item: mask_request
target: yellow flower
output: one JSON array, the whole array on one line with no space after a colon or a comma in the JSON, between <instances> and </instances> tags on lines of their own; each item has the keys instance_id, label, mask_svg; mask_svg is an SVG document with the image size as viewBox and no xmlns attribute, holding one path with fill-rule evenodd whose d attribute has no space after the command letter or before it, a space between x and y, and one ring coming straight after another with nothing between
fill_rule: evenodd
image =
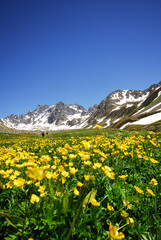
<instances>
[{"instance_id":1,"label":"yellow flower","mask_svg":"<svg viewBox=\"0 0 161 240\"><path fill-rule=\"evenodd\" d=\"M129 203L131 202L124 200L123 201L124 206L128 208L129 209L133 208L132 207L132 204Z\"/></svg>"},{"instance_id":2,"label":"yellow flower","mask_svg":"<svg viewBox=\"0 0 161 240\"><path fill-rule=\"evenodd\" d=\"M51 179L53 175L53 173L49 171L48 170L45 174L45 175L47 179Z\"/></svg>"},{"instance_id":3,"label":"yellow flower","mask_svg":"<svg viewBox=\"0 0 161 240\"><path fill-rule=\"evenodd\" d=\"M114 208L113 207L109 205L109 202L107 205L107 209L110 211L114 211Z\"/></svg>"},{"instance_id":4,"label":"yellow flower","mask_svg":"<svg viewBox=\"0 0 161 240\"><path fill-rule=\"evenodd\" d=\"M61 194L61 192L56 192L56 196L59 197Z\"/></svg>"},{"instance_id":5,"label":"yellow flower","mask_svg":"<svg viewBox=\"0 0 161 240\"><path fill-rule=\"evenodd\" d=\"M96 123L96 127L99 129L103 129L103 127L97 124Z\"/></svg>"},{"instance_id":6,"label":"yellow flower","mask_svg":"<svg viewBox=\"0 0 161 240\"><path fill-rule=\"evenodd\" d=\"M64 170L61 174L62 176L66 178L67 177L69 177L69 173Z\"/></svg>"},{"instance_id":7,"label":"yellow flower","mask_svg":"<svg viewBox=\"0 0 161 240\"><path fill-rule=\"evenodd\" d=\"M44 192L46 188L45 185L42 185L41 187L40 185L38 191L40 192L40 196L43 197L45 196L45 192Z\"/></svg>"},{"instance_id":8,"label":"yellow flower","mask_svg":"<svg viewBox=\"0 0 161 240\"><path fill-rule=\"evenodd\" d=\"M78 173L78 169L76 169L73 167L68 168L70 169L71 174L73 174L74 175L77 171Z\"/></svg>"},{"instance_id":9,"label":"yellow flower","mask_svg":"<svg viewBox=\"0 0 161 240\"><path fill-rule=\"evenodd\" d=\"M84 161L83 163L88 166L91 165L91 161Z\"/></svg>"},{"instance_id":10,"label":"yellow flower","mask_svg":"<svg viewBox=\"0 0 161 240\"><path fill-rule=\"evenodd\" d=\"M14 180L14 182L13 182L16 187L23 187L25 183L25 179L21 178L17 178L19 179Z\"/></svg>"},{"instance_id":11,"label":"yellow flower","mask_svg":"<svg viewBox=\"0 0 161 240\"><path fill-rule=\"evenodd\" d=\"M32 181L26 181L26 184L30 185L31 183L32 185Z\"/></svg>"},{"instance_id":12,"label":"yellow flower","mask_svg":"<svg viewBox=\"0 0 161 240\"><path fill-rule=\"evenodd\" d=\"M148 160L149 158L146 156L143 157L144 160Z\"/></svg>"},{"instance_id":13,"label":"yellow flower","mask_svg":"<svg viewBox=\"0 0 161 240\"><path fill-rule=\"evenodd\" d=\"M29 168L27 172L26 170L26 175L31 178L35 180L37 180L41 181L45 176L43 169L36 167L38 168Z\"/></svg>"},{"instance_id":14,"label":"yellow flower","mask_svg":"<svg viewBox=\"0 0 161 240\"><path fill-rule=\"evenodd\" d=\"M10 181L6 183L7 188L12 188L14 185L13 181Z\"/></svg>"},{"instance_id":15,"label":"yellow flower","mask_svg":"<svg viewBox=\"0 0 161 240\"><path fill-rule=\"evenodd\" d=\"M84 140L81 142L82 144L85 148L86 149L88 150L90 147L90 143L88 141Z\"/></svg>"},{"instance_id":16,"label":"yellow flower","mask_svg":"<svg viewBox=\"0 0 161 240\"><path fill-rule=\"evenodd\" d=\"M69 165L70 167L74 165L74 163L73 162L69 162Z\"/></svg>"},{"instance_id":17,"label":"yellow flower","mask_svg":"<svg viewBox=\"0 0 161 240\"><path fill-rule=\"evenodd\" d=\"M125 180L126 177L128 177L128 175L122 175L118 177L121 178L123 180Z\"/></svg>"},{"instance_id":18,"label":"yellow flower","mask_svg":"<svg viewBox=\"0 0 161 240\"><path fill-rule=\"evenodd\" d=\"M129 214L127 212L123 211L122 213L121 211L121 216L125 218L129 216Z\"/></svg>"},{"instance_id":19,"label":"yellow flower","mask_svg":"<svg viewBox=\"0 0 161 240\"><path fill-rule=\"evenodd\" d=\"M149 184L153 186L155 185L159 185L158 184L157 180L153 178L150 182Z\"/></svg>"},{"instance_id":20,"label":"yellow flower","mask_svg":"<svg viewBox=\"0 0 161 240\"><path fill-rule=\"evenodd\" d=\"M150 161L155 164L156 163L160 163L158 161L152 158L150 158Z\"/></svg>"},{"instance_id":21,"label":"yellow flower","mask_svg":"<svg viewBox=\"0 0 161 240\"><path fill-rule=\"evenodd\" d=\"M75 195L78 196L79 194L79 192L77 188L73 188L75 189L73 190Z\"/></svg>"},{"instance_id":22,"label":"yellow flower","mask_svg":"<svg viewBox=\"0 0 161 240\"><path fill-rule=\"evenodd\" d=\"M89 180L94 181L95 180L95 176L91 175L93 176L88 175L84 175L84 177L86 181L91 181Z\"/></svg>"},{"instance_id":23,"label":"yellow flower","mask_svg":"<svg viewBox=\"0 0 161 240\"><path fill-rule=\"evenodd\" d=\"M134 227L134 220L132 218L128 217L126 220L126 222L130 225L128 226Z\"/></svg>"},{"instance_id":24,"label":"yellow flower","mask_svg":"<svg viewBox=\"0 0 161 240\"><path fill-rule=\"evenodd\" d=\"M152 190L147 187L146 186L147 193L153 196L155 196L155 195Z\"/></svg>"},{"instance_id":25,"label":"yellow flower","mask_svg":"<svg viewBox=\"0 0 161 240\"><path fill-rule=\"evenodd\" d=\"M91 200L90 201L93 206L100 206L100 203L98 202L97 201L95 198L91 198Z\"/></svg>"},{"instance_id":26,"label":"yellow flower","mask_svg":"<svg viewBox=\"0 0 161 240\"><path fill-rule=\"evenodd\" d=\"M77 157L77 155L75 154L69 154L69 159L73 159Z\"/></svg>"},{"instance_id":27,"label":"yellow flower","mask_svg":"<svg viewBox=\"0 0 161 240\"><path fill-rule=\"evenodd\" d=\"M110 223L109 227L110 239L111 240L124 239L125 237L125 236L122 232L118 232L118 228L115 226L114 226Z\"/></svg>"},{"instance_id":28,"label":"yellow flower","mask_svg":"<svg viewBox=\"0 0 161 240\"><path fill-rule=\"evenodd\" d=\"M113 172L105 171L106 176L110 177L109 178L114 180L115 178L115 173Z\"/></svg>"},{"instance_id":29,"label":"yellow flower","mask_svg":"<svg viewBox=\"0 0 161 240\"><path fill-rule=\"evenodd\" d=\"M91 167L94 169L100 168L102 165L102 163L96 162L98 163L93 163L95 164Z\"/></svg>"},{"instance_id":30,"label":"yellow flower","mask_svg":"<svg viewBox=\"0 0 161 240\"><path fill-rule=\"evenodd\" d=\"M134 187L135 189L138 193L143 194L144 194L143 189L142 191L139 187L135 186Z\"/></svg>"},{"instance_id":31,"label":"yellow flower","mask_svg":"<svg viewBox=\"0 0 161 240\"><path fill-rule=\"evenodd\" d=\"M38 203L40 199L40 198L34 194L32 194L31 197L30 201L33 205L36 201Z\"/></svg>"},{"instance_id":32,"label":"yellow flower","mask_svg":"<svg viewBox=\"0 0 161 240\"><path fill-rule=\"evenodd\" d=\"M82 184L79 180L77 183L77 186L82 187L83 186L83 182Z\"/></svg>"},{"instance_id":33,"label":"yellow flower","mask_svg":"<svg viewBox=\"0 0 161 240\"><path fill-rule=\"evenodd\" d=\"M64 184L66 181L66 179L64 178L61 179L62 184Z\"/></svg>"},{"instance_id":34,"label":"yellow flower","mask_svg":"<svg viewBox=\"0 0 161 240\"><path fill-rule=\"evenodd\" d=\"M35 240L33 238L29 238L28 240Z\"/></svg>"}]
</instances>

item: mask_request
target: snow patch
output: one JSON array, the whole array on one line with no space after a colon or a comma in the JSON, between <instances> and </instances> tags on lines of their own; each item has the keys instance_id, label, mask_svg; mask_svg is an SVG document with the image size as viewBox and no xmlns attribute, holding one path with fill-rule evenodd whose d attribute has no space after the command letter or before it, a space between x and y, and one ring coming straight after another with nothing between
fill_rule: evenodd
<instances>
[{"instance_id":1,"label":"snow patch","mask_svg":"<svg viewBox=\"0 0 161 240\"><path fill-rule=\"evenodd\" d=\"M101 117L103 118L97 119L97 123L101 123L105 118L106 117Z\"/></svg>"},{"instance_id":2,"label":"snow patch","mask_svg":"<svg viewBox=\"0 0 161 240\"><path fill-rule=\"evenodd\" d=\"M106 127L110 126L111 120L112 119L108 119L106 122Z\"/></svg>"}]
</instances>

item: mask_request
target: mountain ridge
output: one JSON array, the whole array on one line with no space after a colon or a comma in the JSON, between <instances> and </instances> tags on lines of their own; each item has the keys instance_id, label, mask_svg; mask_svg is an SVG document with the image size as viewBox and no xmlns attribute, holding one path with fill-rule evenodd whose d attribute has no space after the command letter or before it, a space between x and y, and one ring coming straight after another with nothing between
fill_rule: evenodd
<instances>
[{"instance_id":1,"label":"mountain ridge","mask_svg":"<svg viewBox=\"0 0 161 240\"><path fill-rule=\"evenodd\" d=\"M49 131L71 129L91 128L95 128L95 124L100 124L103 128L109 128L107 127L125 129L133 125L145 125L149 124L154 123L161 120L161 81L157 84L153 84L148 88L144 90L121 90L119 89L111 93L97 105L97 104L87 110L83 106L76 104L66 104L62 102L59 102L54 105L49 106L47 105L38 105L34 111L28 111L28 113L19 116L12 114L5 118L0 119L0 123L5 126L11 128L22 130L42 130Z\"/></svg>"}]
</instances>

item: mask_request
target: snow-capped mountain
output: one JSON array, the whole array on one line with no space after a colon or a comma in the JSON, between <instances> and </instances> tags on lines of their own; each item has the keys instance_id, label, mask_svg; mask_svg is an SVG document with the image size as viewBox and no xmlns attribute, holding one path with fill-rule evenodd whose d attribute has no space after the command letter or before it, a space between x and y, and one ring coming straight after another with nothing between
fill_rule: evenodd
<instances>
[{"instance_id":1,"label":"snow-capped mountain","mask_svg":"<svg viewBox=\"0 0 161 240\"><path fill-rule=\"evenodd\" d=\"M8 126L7 127L16 129L21 130L57 130L70 129L82 127L84 126L84 124L94 110L95 109L88 111L81 106L76 104L75 105L69 104L71 105L67 105L61 102L59 102L55 105L50 106L46 105L42 106L43 105L38 105L36 109L34 111L30 111L26 114L20 116L14 115L13 114L6 118L1 119L4 125Z\"/></svg>"},{"instance_id":2,"label":"snow-capped mountain","mask_svg":"<svg viewBox=\"0 0 161 240\"><path fill-rule=\"evenodd\" d=\"M99 104L96 110L89 118L88 122L89 126L93 126L97 123L105 127L111 127L124 129L126 127L132 125L145 125L153 123L161 120L161 82L153 85L147 89L142 91L136 90L118 90L112 93L105 99Z\"/></svg>"},{"instance_id":3,"label":"snow-capped mountain","mask_svg":"<svg viewBox=\"0 0 161 240\"><path fill-rule=\"evenodd\" d=\"M77 104L71 105L73 104L67 105L61 102L51 106L45 105L38 105L34 111L30 111L26 114L19 116L13 114L6 118L0 119L0 123L10 128L21 130L35 130L48 131L70 129L94 128L97 123L105 128L109 127L114 128L118 128L123 129L128 128L134 125L146 125L155 123L159 121L161 122L161 82L158 83L151 86L147 89L142 91L140 90L118 90L112 93L103 100L99 105L95 105L87 110L81 106Z\"/></svg>"}]
</instances>

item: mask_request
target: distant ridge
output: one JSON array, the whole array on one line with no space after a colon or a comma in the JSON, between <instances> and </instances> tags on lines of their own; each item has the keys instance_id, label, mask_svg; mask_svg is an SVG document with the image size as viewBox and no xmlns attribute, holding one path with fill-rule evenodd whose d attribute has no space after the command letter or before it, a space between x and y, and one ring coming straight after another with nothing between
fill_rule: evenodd
<instances>
[{"instance_id":1,"label":"distant ridge","mask_svg":"<svg viewBox=\"0 0 161 240\"><path fill-rule=\"evenodd\" d=\"M95 105L87 110L80 105L76 104L72 104L68 105L61 102L51 106L45 105L38 105L34 111L30 111L26 114L18 116L13 114L5 118L0 119L0 124L9 128L20 130L37 131L50 131L70 129L95 128L95 125L98 124L105 128L133 129L139 126L150 126L155 123L155 126L161 126L161 82L158 83L151 86L147 89L142 91L140 90L118 90L113 92L106 97L99 105Z\"/></svg>"}]
</instances>

